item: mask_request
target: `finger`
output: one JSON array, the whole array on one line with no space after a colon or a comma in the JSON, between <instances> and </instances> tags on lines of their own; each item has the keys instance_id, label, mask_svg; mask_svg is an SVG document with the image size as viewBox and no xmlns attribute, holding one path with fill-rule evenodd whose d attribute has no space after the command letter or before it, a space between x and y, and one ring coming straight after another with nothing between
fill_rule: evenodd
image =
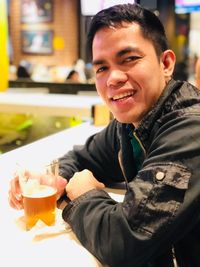
<instances>
[{"instance_id":1,"label":"finger","mask_svg":"<svg viewBox=\"0 0 200 267\"><path fill-rule=\"evenodd\" d=\"M16 208L21 208L22 204L22 196L21 189L19 183L19 177L16 175L10 182L10 186L9 191L8 200L11 207Z\"/></svg>"},{"instance_id":2,"label":"finger","mask_svg":"<svg viewBox=\"0 0 200 267\"><path fill-rule=\"evenodd\" d=\"M105 185L103 183L99 182L98 181L97 188L100 189L104 189L105 187Z\"/></svg>"},{"instance_id":3,"label":"finger","mask_svg":"<svg viewBox=\"0 0 200 267\"><path fill-rule=\"evenodd\" d=\"M68 182L66 179L60 176L58 176L57 179L57 185L58 191L63 191L65 188Z\"/></svg>"},{"instance_id":4,"label":"finger","mask_svg":"<svg viewBox=\"0 0 200 267\"><path fill-rule=\"evenodd\" d=\"M23 200L21 196L21 198L15 197L17 196L13 194L11 190L9 191L8 200L9 204L12 208L17 209L23 209Z\"/></svg>"},{"instance_id":5,"label":"finger","mask_svg":"<svg viewBox=\"0 0 200 267\"><path fill-rule=\"evenodd\" d=\"M61 176L57 176L57 181L58 187L62 188L66 188L64 187L66 186L68 182L67 179L66 179Z\"/></svg>"},{"instance_id":6,"label":"finger","mask_svg":"<svg viewBox=\"0 0 200 267\"><path fill-rule=\"evenodd\" d=\"M58 199L62 196L65 191L65 188L68 182L66 179L60 176L57 176L57 181L56 179L57 186L56 184L57 190L57 197Z\"/></svg>"},{"instance_id":7,"label":"finger","mask_svg":"<svg viewBox=\"0 0 200 267\"><path fill-rule=\"evenodd\" d=\"M20 185L19 177L20 176L16 175L14 177L10 182L10 188L12 192L19 195L20 197L22 193L22 191Z\"/></svg>"}]
</instances>

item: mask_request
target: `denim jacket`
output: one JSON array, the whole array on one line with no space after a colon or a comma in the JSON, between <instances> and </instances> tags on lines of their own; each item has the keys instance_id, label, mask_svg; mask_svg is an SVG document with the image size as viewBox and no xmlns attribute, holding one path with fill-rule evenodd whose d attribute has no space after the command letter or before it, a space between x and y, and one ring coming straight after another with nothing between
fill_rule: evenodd
<instances>
[{"instance_id":1,"label":"denim jacket","mask_svg":"<svg viewBox=\"0 0 200 267\"><path fill-rule=\"evenodd\" d=\"M103 190L92 190L71 201L63 210L63 219L70 224L81 243L106 266L115 267L194 267L200 266L200 91L187 82L175 81L171 79L157 103L142 121L137 129L131 128L130 125L120 123L114 119L104 130L90 137L84 146L77 146L60 159L60 174L68 179L76 172L86 168L92 171L95 177L107 185L112 185L125 183L126 191L123 202L118 203L114 200ZM130 137L130 128L137 143ZM138 147L140 151L140 160L138 166Z\"/></svg>"}]
</instances>

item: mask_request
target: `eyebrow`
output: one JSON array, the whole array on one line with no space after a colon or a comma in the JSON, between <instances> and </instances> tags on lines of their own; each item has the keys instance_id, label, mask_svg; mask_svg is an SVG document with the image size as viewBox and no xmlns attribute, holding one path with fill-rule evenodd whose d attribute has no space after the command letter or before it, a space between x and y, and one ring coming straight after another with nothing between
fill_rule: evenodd
<instances>
[{"instance_id":1,"label":"eyebrow","mask_svg":"<svg viewBox=\"0 0 200 267\"><path fill-rule=\"evenodd\" d=\"M140 49L139 48L131 47L127 47L121 50L116 54L116 58L119 58L131 52L140 53L141 53ZM104 64L106 61L104 60L100 60L102 59L98 60L98 59L93 61L92 60L92 65L95 66Z\"/></svg>"}]
</instances>

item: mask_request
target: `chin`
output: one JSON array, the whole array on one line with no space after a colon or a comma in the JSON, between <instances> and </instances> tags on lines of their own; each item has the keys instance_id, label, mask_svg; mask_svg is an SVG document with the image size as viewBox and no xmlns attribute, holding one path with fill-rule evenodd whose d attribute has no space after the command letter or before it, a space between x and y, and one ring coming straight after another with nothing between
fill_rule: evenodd
<instances>
[{"instance_id":1,"label":"chin","mask_svg":"<svg viewBox=\"0 0 200 267\"><path fill-rule=\"evenodd\" d=\"M133 121L127 118L115 117L115 119L121 123L125 123L132 124L133 122Z\"/></svg>"}]
</instances>

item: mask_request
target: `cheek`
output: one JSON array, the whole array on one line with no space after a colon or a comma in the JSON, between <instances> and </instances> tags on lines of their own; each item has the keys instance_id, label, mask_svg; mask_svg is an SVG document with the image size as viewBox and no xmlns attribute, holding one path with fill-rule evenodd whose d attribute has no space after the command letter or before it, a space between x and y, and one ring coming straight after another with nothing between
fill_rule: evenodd
<instances>
[{"instance_id":1,"label":"cheek","mask_svg":"<svg viewBox=\"0 0 200 267\"><path fill-rule=\"evenodd\" d=\"M96 88L98 95L99 95L103 98L105 98L106 90L106 83L101 80L97 79L99 80L96 79L95 86L96 84Z\"/></svg>"},{"instance_id":2,"label":"cheek","mask_svg":"<svg viewBox=\"0 0 200 267\"><path fill-rule=\"evenodd\" d=\"M156 77L157 70L156 68L146 65L141 65L140 68L135 68L133 72L132 73L133 77L135 77L135 79L140 81L142 83L150 83L154 76L155 75Z\"/></svg>"},{"instance_id":3,"label":"cheek","mask_svg":"<svg viewBox=\"0 0 200 267\"><path fill-rule=\"evenodd\" d=\"M164 80L164 75L162 70L157 64L155 65L152 64L152 66L141 68L139 69L135 75L144 89L145 88L150 92L146 92L146 94L150 95L155 93L155 91L157 91ZM149 87L149 91L148 89Z\"/></svg>"},{"instance_id":4,"label":"cheek","mask_svg":"<svg viewBox=\"0 0 200 267\"><path fill-rule=\"evenodd\" d=\"M99 96L102 96L102 90L100 86L96 83L96 89Z\"/></svg>"}]
</instances>

